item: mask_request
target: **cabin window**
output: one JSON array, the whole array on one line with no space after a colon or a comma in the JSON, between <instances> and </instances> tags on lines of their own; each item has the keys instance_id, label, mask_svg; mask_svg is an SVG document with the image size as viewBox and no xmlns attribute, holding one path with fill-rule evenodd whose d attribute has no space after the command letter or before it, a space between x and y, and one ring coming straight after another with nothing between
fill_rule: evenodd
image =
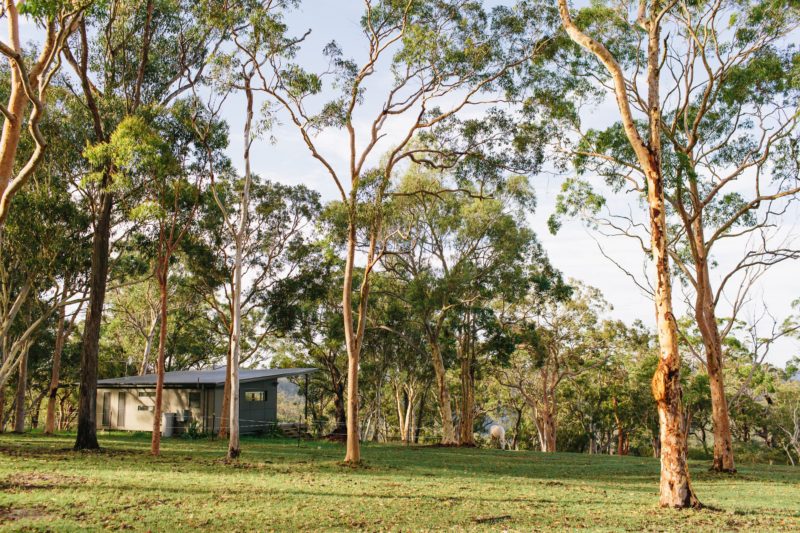
<instances>
[{"instance_id":1,"label":"cabin window","mask_svg":"<svg viewBox=\"0 0 800 533\"><path fill-rule=\"evenodd\" d=\"M264 402L268 399L265 391L245 391L245 401L254 402Z\"/></svg>"},{"instance_id":2,"label":"cabin window","mask_svg":"<svg viewBox=\"0 0 800 533\"><path fill-rule=\"evenodd\" d=\"M140 405L137 407L138 411L154 411L154 407L152 406Z\"/></svg>"},{"instance_id":3,"label":"cabin window","mask_svg":"<svg viewBox=\"0 0 800 533\"><path fill-rule=\"evenodd\" d=\"M190 391L188 396L189 398L189 406L192 408L201 408L201 395L199 391Z\"/></svg>"},{"instance_id":4,"label":"cabin window","mask_svg":"<svg viewBox=\"0 0 800 533\"><path fill-rule=\"evenodd\" d=\"M156 394L154 391L139 391L137 396L141 398L145 397L150 398L154 398Z\"/></svg>"}]
</instances>

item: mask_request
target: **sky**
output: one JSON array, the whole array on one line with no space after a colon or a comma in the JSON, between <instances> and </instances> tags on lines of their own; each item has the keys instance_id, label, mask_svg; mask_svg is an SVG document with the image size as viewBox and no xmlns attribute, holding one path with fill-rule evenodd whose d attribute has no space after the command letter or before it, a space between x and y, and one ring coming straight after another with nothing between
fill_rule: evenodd
<instances>
[{"instance_id":1,"label":"sky","mask_svg":"<svg viewBox=\"0 0 800 533\"><path fill-rule=\"evenodd\" d=\"M640 247L630 240L605 238L574 220L566 220L556 236L548 233L546 221L553 212L557 195L565 176L547 171L530 178L538 199L537 210L529 216L529 220L553 263L566 277L576 279L600 289L613 307L610 316L630 323L637 319L654 327L653 301L617 266L600 252L600 248L617 263L634 272L643 280L643 269L649 273L652 265L646 263ZM359 0L307 0L286 19L293 34L311 31L302 46L296 62L315 68L326 66L321 51L330 40L336 40L346 56L361 60L365 53L359 22L363 5ZM258 139L254 145L252 163L254 172L266 178L292 184L302 183L320 192L325 200L338 197L334 183L319 162L313 159L298 133L282 114L278 114L279 123L270 133L271 139ZM750 293L750 302L739 316L747 322L758 322L762 334L768 333L774 319L780 322L792 313L791 302L800 297L800 279L795 262L784 262L768 271ZM230 156L237 167L242 168L242 151L243 99L233 98L227 101L223 113L231 128ZM315 140L335 165L345 165L348 151L345 135L335 131L323 133ZM796 339L783 339L772 347L766 360L781 366L800 351ZM582 118L596 128L614 122L618 112L613 101L606 101ZM388 78L380 71L370 80L364 114L357 116L356 127L366 124L370 114L370 94L380 95L387 88ZM718 249L716 258L723 267L741 258L746 242L740 239ZM631 210L636 213L644 213L636 198L623 196L610 198L609 205L612 210ZM685 315L687 311L681 288L677 285L674 292L678 316ZM385 146L389 146L402 130L402 123L389 127ZM793 230L798 221L798 210L791 210L786 225ZM724 316L729 308L724 301L720 306L720 316ZM720 274L712 274L718 282Z\"/></svg>"}]
</instances>

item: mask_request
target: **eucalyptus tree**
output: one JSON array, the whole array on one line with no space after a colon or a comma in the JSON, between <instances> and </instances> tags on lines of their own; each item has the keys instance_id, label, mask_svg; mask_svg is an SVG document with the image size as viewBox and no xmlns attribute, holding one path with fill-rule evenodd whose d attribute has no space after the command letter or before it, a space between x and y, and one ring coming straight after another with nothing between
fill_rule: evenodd
<instances>
[{"instance_id":1,"label":"eucalyptus tree","mask_svg":"<svg viewBox=\"0 0 800 533\"><path fill-rule=\"evenodd\" d=\"M566 297L567 288L557 292L533 290L521 301L510 304L503 314L504 321L514 333L516 349L507 366L500 366L496 371L500 383L519 392L534 415L541 451L556 452L559 389L565 381L574 379L584 373L600 369L607 361L611 336L602 334L607 326L602 320L602 315L609 307L598 290L573 283L570 297Z\"/></svg>"},{"instance_id":2,"label":"eucalyptus tree","mask_svg":"<svg viewBox=\"0 0 800 533\"><path fill-rule=\"evenodd\" d=\"M217 174L206 197L199 223L199 231L187 243L187 261L195 275L194 286L211 308L216 319L214 326L231 339L228 359L229 369L264 352L266 343L279 329L269 310L274 301L272 293L281 289L282 285L299 274L306 261L306 242L320 207L318 194L301 185L290 186L265 180L254 174L241 178L228 174ZM234 413L230 412L235 389L234 376L228 372L221 433L233 429ZM284 294L286 305L298 305L298 295Z\"/></svg>"},{"instance_id":3,"label":"eucalyptus tree","mask_svg":"<svg viewBox=\"0 0 800 533\"><path fill-rule=\"evenodd\" d=\"M613 94L619 111L626 150L631 150L644 177L650 230L650 250L655 268L654 298L660 351L660 360L652 381L652 392L658 406L660 422L661 460L660 505L677 508L696 507L700 505L691 486L686 456L687 446L683 422L680 375L681 360L678 345L678 331L674 312L668 243L669 239L664 195L665 183L663 164L661 74L663 63L662 32L665 16L676 7L677 1L640 2L635 12L635 22L629 21L629 13L633 6L624 3L619 12L600 6L592 6L575 20L566 0L558 0L559 13L567 35L601 65L597 70L602 76L598 81ZM635 49L634 57L641 60L645 77L643 98L637 97L640 68L635 68L627 73L620 59L627 50L614 47L620 39L613 31L617 25L627 28L641 28L637 41L643 50ZM644 135L637 124L634 109L642 111ZM589 35L598 32L591 22L599 22L601 36L596 38ZM601 32L610 21L611 35ZM608 14L601 18L591 17L590 12Z\"/></svg>"},{"instance_id":4,"label":"eucalyptus tree","mask_svg":"<svg viewBox=\"0 0 800 533\"><path fill-rule=\"evenodd\" d=\"M47 155L38 162L29 180L30 191L22 188L20 199L16 204L26 212L21 217L30 221L30 230L65 231L69 240L62 240L61 234L44 243L32 240L26 244L33 246L37 243L41 248L23 249L24 239L20 240L19 226L20 220L12 216L7 222L14 227L10 237L18 242L9 243L5 253L0 255L6 287L4 298L15 298L20 305L27 306L26 299L31 299L31 338L41 333L41 328L50 324L52 315L57 316L56 340L52 353L50 396L54 397L59 383L60 361L63 349L63 341L70 335L70 325L74 326L83 308L82 294L86 283L84 258L87 250L87 227L86 206L78 195L72 195L71 178L83 168L81 154L74 147L83 144L85 126L79 113L75 113L74 100L60 77L48 83L48 113L37 119L36 128L42 138L48 139ZM11 68L0 67L0 99L5 99L11 92ZM29 154L36 150L36 141L29 135L23 135L17 144L19 154ZM41 252L40 260L32 261L20 272L14 272L23 256L35 257ZM13 328L14 334L6 338L8 349L21 331ZM48 399L48 413L54 413L54 401ZM15 308L6 301L6 311L11 312ZM9 314L4 314L5 319L15 321ZM45 219L51 211L52 222ZM50 246L62 246L59 251ZM40 214L33 209L43 209Z\"/></svg>"},{"instance_id":5,"label":"eucalyptus tree","mask_svg":"<svg viewBox=\"0 0 800 533\"><path fill-rule=\"evenodd\" d=\"M91 145L109 144L118 127L126 118L151 109L167 108L181 95L202 80L207 58L220 42L220 32L205 23L218 5L214 2L193 2L173 0L156 4L153 0L129 1L113 0L92 10L86 18L79 21L75 36L64 50L64 57L74 73L70 79L89 116L91 130L87 135ZM110 165L112 158L104 158L105 166L92 168L80 185L91 207L94 230L89 300L84 324L76 449L97 449L95 404L99 340L111 252L112 234L118 238L125 230L114 232L123 216L114 209L115 203L126 200L127 184L116 179L116 169Z\"/></svg>"},{"instance_id":6,"label":"eucalyptus tree","mask_svg":"<svg viewBox=\"0 0 800 533\"><path fill-rule=\"evenodd\" d=\"M425 399L425 392L434 380L425 332L420 321L411 313L404 297L404 286L408 281L396 276L392 271L378 273L374 281L372 310L365 336L365 352L370 359L383 359L381 366L386 372L385 379L394 397L394 405L396 409L400 439L404 443L413 442L421 421L418 414Z\"/></svg>"},{"instance_id":7,"label":"eucalyptus tree","mask_svg":"<svg viewBox=\"0 0 800 533\"><path fill-rule=\"evenodd\" d=\"M564 381L559 399L559 430L562 438L560 447L566 445L564 449L594 453L613 452L619 455L642 455L652 450L655 457L659 457L658 416L655 406L649 397L650 379L657 363L653 333L640 322L628 325L621 322L604 320L598 338L607 346L603 365L581 371ZM572 440L572 449L569 444L565 440Z\"/></svg>"},{"instance_id":8,"label":"eucalyptus tree","mask_svg":"<svg viewBox=\"0 0 800 533\"><path fill-rule=\"evenodd\" d=\"M47 141L40 128L47 106L46 94L62 64L61 55L65 48L67 39L82 19L87 8L91 5L91 1L31 1L21 2L5 0L0 18L7 20L7 41L0 41L0 53L8 60L10 68L10 88L5 105L0 105L3 118L3 126L0 138L0 225L4 224L9 214L12 199L32 177L44 157ZM34 36L23 35L22 31L25 27L34 28L44 34L39 52L25 41ZM22 128L26 125L33 145L32 150L19 153L20 144L24 136ZM34 23L28 26L19 24L21 16Z\"/></svg>"},{"instance_id":9,"label":"eucalyptus tree","mask_svg":"<svg viewBox=\"0 0 800 533\"><path fill-rule=\"evenodd\" d=\"M578 16L589 32L608 37L620 80L628 76L626 89L616 92L638 115L650 117L651 152L657 149L656 162L661 169L668 228L663 248L694 295L687 299L701 334L705 363L710 379L714 432L714 470L735 472L723 368L723 343L756 280L773 264L798 257L798 251L785 243L786 235L778 227L792 198L800 191L796 142L800 89L796 82L796 53L792 42L799 35L800 11L790 2L730 2L721 0L697 3L679 1L652 5L650 16L642 3L636 25L628 25L617 8L597 6L591 10L595 22L588 24L589 11ZM625 141L637 129L623 121L604 130L573 128L578 141L565 149L574 156L578 172L603 175L614 192L626 191L645 197L653 187L647 180L648 165L641 162L643 152ZM561 212L580 212L608 234L633 237L649 255L648 243L657 232L639 224L632 214L601 211L606 201L582 180L568 180L562 199ZM716 283L711 270L717 262L712 252L731 239L739 239L742 255L719 273ZM645 60L644 36L649 36L648 53L650 101L645 98L635 78ZM717 310L727 300L731 301L729 318L721 322ZM663 46L653 40L662 27L670 34ZM586 65L588 73L596 75L598 65Z\"/></svg>"},{"instance_id":10,"label":"eucalyptus tree","mask_svg":"<svg viewBox=\"0 0 800 533\"><path fill-rule=\"evenodd\" d=\"M450 445L459 443L454 426L444 350L445 337L459 335L456 352L462 364L462 418L466 424L463 433L467 444L472 441L472 413L474 405L474 382L470 377L474 369L474 345L478 332L476 320L494 297L512 299L524 293L530 281L530 273L546 260L533 232L526 226L524 213L533 208L533 193L526 179L520 176L506 178L492 176L482 181L469 182L452 175L414 165L393 190L394 197L386 223L397 229L390 243L392 253L384 257L382 263L385 270L400 281L398 298L404 302L424 333L436 382L438 405L442 421L442 443Z\"/></svg>"},{"instance_id":11,"label":"eucalyptus tree","mask_svg":"<svg viewBox=\"0 0 800 533\"><path fill-rule=\"evenodd\" d=\"M383 254L385 234L380 212L402 162L415 159L448 166L475 150L476 146L420 145L412 142L421 135L456 119L461 112L496 99L490 95L513 71L533 58L537 61L548 46L546 23L541 18L519 21L504 7L488 13L479 2L460 0L434 1L412 0L366 0L360 31L363 45L360 59L349 59L335 42L323 49L330 66L324 73L311 72L292 61L292 53L279 50L256 39L239 39L241 61L249 61L256 69L257 90L282 111L314 158L334 183L346 217L346 246L342 306L348 362L348 436L346 462L360 462L358 419L358 367L366 326L371 274ZM267 35L285 31L284 26L274 24L274 18L265 16L263 3L243 3L242 10L246 31ZM318 132L343 130L347 164L341 165L323 148ZM354 289L355 263L363 257L364 274L359 287ZM323 94L334 95L327 102L319 103ZM294 40L293 53L303 37Z\"/></svg>"},{"instance_id":12,"label":"eucalyptus tree","mask_svg":"<svg viewBox=\"0 0 800 533\"><path fill-rule=\"evenodd\" d=\"M201 150L192 125L189 104L178 100L168 113L147 115L147 121L142 116L132 115L122 120L108 142L95 144L87 148L83 154L96 168L114 168L118 182L137 183L141 198L127 215L138 225L138 231L152 242L154 260L153 275L159 287L159 336L156 371L157 377L151 453L158 456L160 450L161 416L168 324L168 295L169 269L175 253L184 237L194 224L202 190L205 185L205 151Z\"/></svg>"},{"instance_id":13,"label":"eucalyptus tree","mask_svg":"<svg viewBox=\"0 0 800 533\"><path fill-rule=\"evenodd\" d=\"M15 210L1 229L0 248L0 352L2 359L0 366L0 389L4 386L17 367L21 368L28 349L42 326L56 313L65 313L64 308L79 302L80 283L70 281L81 278L87 241L88 220L63 186L57 176L49 177L36 175L28 187L15 198Z\"/></svg>"}]
</instances>

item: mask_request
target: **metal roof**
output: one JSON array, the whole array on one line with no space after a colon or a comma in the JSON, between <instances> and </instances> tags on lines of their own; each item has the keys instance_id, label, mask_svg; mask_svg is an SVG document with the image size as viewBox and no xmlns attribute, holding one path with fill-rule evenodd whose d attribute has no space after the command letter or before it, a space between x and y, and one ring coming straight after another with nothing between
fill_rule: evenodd
<instances>
[{"instance_id":1,"label":"metal roof","mask_svg":"<svg viewBox=\"0 0 800 533\"><path fill-rule=\"evenodd\" d=\"M167 372L164 375L164 386L169 387L185 387L195 385L224 385L226 377L226 367L206 370L198 370ZM272 369L239 369L240 382L243 383L265 379L274 379L298 376L315 372L317 368L276 368ZM131 376L98 380L98 388L151 387L156 387L157 374L147 374L139 376Z\"/></svg>"}]
</instances>

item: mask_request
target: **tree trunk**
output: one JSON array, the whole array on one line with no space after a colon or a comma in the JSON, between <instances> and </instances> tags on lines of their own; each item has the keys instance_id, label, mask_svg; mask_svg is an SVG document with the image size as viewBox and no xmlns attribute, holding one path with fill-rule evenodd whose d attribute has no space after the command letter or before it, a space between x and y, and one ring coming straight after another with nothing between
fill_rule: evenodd
<instances>
[{"instance_id":1,"label":"tree trunk","mask_svg":"<svg viewBox=\"0 0 800 533\"><path fill-rule=\"evenodd\" d=\"M21 73L13 61L9 60L11 74L10 81L10 90L7 108L13 119L5 118L0 139L0 197L6 190L12 181L17 152L21 136L22 126L24 122L24 115L28 102L24 89ZM4 3L8 26L8 43L14 51L20 53L21 49L19 30L19 14L15 2L9 0Z\"/></svg>"},{"instance_id":2,"label":"tree trunk","mask_svg":"<svg viewBox=\"0 0 800 533\"><path fill-rule=\"evenodd\" d=\"M99 449L96 433L96 396L100 329L107 282L111 220L113 197L112 192L104 191L100 198L101 210L93 238L93 248L90 281L90 294L89 305L85 322L81 354L81 370L79 394L77 434L74 450ZM108 186L108 175L102 186Z\"/></svg>"},{"instance_id":3,"label":"tree trunk","mask_svg":"<svg viewBox=\"0 0 800 533\"><path fill-rule=\"evenodd\" d=\"M31 419L31 428L36 429L38 428L41 411L41 405L42 401L47 394L48 390L46 388L36 396L33 400L31 406L30 421Z\"/></svg>"},{"instance_id":4,"label":"tree trunk","mask_svg":"<svg viewBox=\"0 0 800 533\"><path fill-rule=\"evenodd\" d=\"M652 255L656 270L655 303L660 355L658 366L652 380L652 391L657 404L660 424L661 463L660 506L679 508L700 506L691 485L686 457L687 447L686 432L683 426L682 405L682 394L680 380L680 356L678 345L677 323L673 312L671 278L669 265L667 229L661 156L661 116L659 94L659 67L660 33L659 26L651 21L648 33L648 101L650 128L650 142L647 159L641 162L647 178L647 196L649 211Z\"/></svg>"},{"instance_id":5,"label":"tree trunk","mask_svg":"<svg viewBox=\"0 0 800 533\"><path fill-rule=\"evenodd\" d=\"M64 305L59 310L58 322L57 326L50 382L47 397L48 397L45 426L45 435L52 435L56 429L56 406L58 387L60 379L60 374L61 360L64 346L66 339L66 311ZM65 295L66 293L66 283L65 285Z\"/></svg>"},{"instance_id":6,"label":"tree trunk","mask_svg":"<svg viewBox=\"0 0 800 533\"><path fill-rule=\"evenodd\" d=\"M240 225L236 245L234 276L234 285L232 323L232 333L230 346L231 350L229 369L230 384L229 441L227 459L236 459L240 454L239 421L239 405L240 401L239 386L239 368L241 324L241 294L242 272L242 245L244 225ZM243 198L241 211L245 214L247 206ZM246 180L244 197L247 195L248 181Z\"/></svg>"},{"instance_id":7,"label":"tree trunk","mask_svg":"<svg viewBox=\"0 0 800 533\"><path fill-rule=\"evenodd\" d=\"M648 173L648 201L650 213L653 257L656 268L656 283L655 302L660 354L658 366L652 381L652 392L657 403L660 427L661 463L660 506L678 508L699 506L691 486L686 458L687 445L682 412L682 395L680 381L680 358L677 339L677 327L673 313L670 275L668 262L665 211L660 160L654 155Z\"/></svg>"},{"instance_id":8,"label":"tree trunk","mask_svg":"<svg viewBox=\"0 0 800 533\"><path fill-rule=\"evenodd\" d=\"M612 401L613 409L617 432L617 455L627 455L626 443L627 439L625 431L618 413L618 400L616 396L614 396Z\"/></svg>"},{"instance_id":9,"label":"tree trunk","mask_svg":"<svg viewBox=\"0 0 800 533\"><path fill-rule=\"evenodd\" d=\"M686 458L687 445L682 410L682 395L680 381L680 360L677 337L677 326L673 312L670 275L667 251L667 231L660 159L660 152L652 154L647 172L648 188L648 202L650 214L653 258L656 268L656 282L655 301L660 355L657 369L652 380L652 391L657 404L660 426L661 470L660 495L660 505L664 507L695 507L699 505L691 486ZM656 33L651 39L659 37Z\"/></svg>"},{"instance_id":10,"label":"tree trunk","mask_svg":"<svg viewBox=\"0 0 800 533\"><path fill-rule=\"evenodd\" d=\"M460 445L465 446L475 446L474 433L475 409L474 370L473 359L467 347L462 355L461 362L461 408L459 429L460 437Z\"/></svg>"},{"instance_id":11,"label":"tree trunk","mask_svg":"<svg viewBox=\"0 0 800 533\"><path fill-rule=\"evenodd\" d=\"M360 355L360 343L353 327L352 301L353 275L357 234L355 224L352 220L355 215L351 215L351 222L348 229L347 252L344 276L342 304L345 335L345 341L348 357L347 384L347 435L345 463L360 463L360 451L358 409L358 370Z\"/></svg>"},{"instance_id":12,"label":"tree trunk","mask_svg":"<svg viewBox=\"0 0 800 533\"><path fill-rule=\"evenodd\" d=\"M404 388L406 404L405 421L405 425L401 429L403 442L407 444L412 437L412 431L414 424L414 405L416 397L415 388L409 385L405 385Z\"/></svg>"},{"instance_id":13,"label":"tree trunk","mask_svg":"<svg viewBox=\"0 0 800 533\"><path fill-rule=\"evenodd\" d=\"M231 363L231 341L229 341L229 349L226 358L226 378L223 391L223 399L220 416L220 426L218 436L221 439L225 439L228 437L229 419L231 391L231 375L230 371Z\"/></svg>"},{"instance_id":14,"label":"tree trunk","mask_svg":"<svg viewBox=\"0 0 800 533\"><path fill-rule=\"evenodd\" d=\"M455 445L458 443L456 439L452 413L450 394L446 378L446 372L438 341L433 334L429 334L429 339L433 366L436 380L438 405L442 422L442 432L441 445Z\"/></svg>"},{"instance_id":15,"label":"tree trunk","mask_svg":"<svg viewBox=\"0 0 800 533\"><path fill-rule=\"evenodd\" d=\"M554 414L549 411L549 409L544 409L541 415L541 451L550 453L556 451L556 436L557 428Z\"/></svg>"},{"instance_id":16,"label":"tree trunk","mask_svg":"<svg viewBox=\"0 0 800 533\"><path fill-rule=\"evenodd\" d=\"M163 406L163 392L165 368L165 352L167 337L167 299L168 267L169 259L166 255L159 259L160 264L158 268L157 276L159 284L160 296L160 323L159 342L157 358L157 377L153 429L151 443L151 454L155 456L160 455L161 429L161 422Z\"/></svg>"},{"instance_id":17,"label":"tree trunk","mask_svg":"<svg viewBox=\"0 0 800 533\"><path fill-rule=\"evenodd\" d=\"M19 363L19 368L18 381L16 390L15 409L15 416L14 433L23 433L25 429L25 398L27 387L28 375L28 357L30 344L26 342L26 345L22 348L22 352Z\"/></svg>"},{"instance_id":18,"label":"tree trunk","mask_svg":"<svg viewBox=\"0 0 800 533\"><path fill-rule=\"evenodd\" d=\"M660 62L660 47L661 1L650 4L650 15L643 11L638 22L647 32L647 106L649 133L649 143L644 142L637 129L631 109L625 76L619 64L607 48L584 33L572 22L566 0L558 0L559 14L570 38L596 56L605 66L612 78L623 128L646 178L651 237L651 251L656 270L655 296L656 318L660 351L659 364L652 381L652 391L658 407L660 427L661 461L660 506L681 508L700 505L692 489L686 459L686 437L682 422L682 412L680 378L680 358L677 339L677 326L673 312L669 259L667 253L667 229L664 200L661 139Z\"/></svg>"},{"instance_id":19,"label":"tree trunk","mask_svg":"<svg viewBox=\"0 0 800 533\"><path fill-rule=\"evenodd\" d=\"M242 283L242 265L244 241L247 235L249 207L249 194L252 177L250 163L250 150L252 142L251 129L253 114L253 95L250 85L250 78L245 78L246 114L244 128L244 136L245 144L244 149L245 177L240 206L240 214L235 236L235 256L234 260L231 333L229 368L230 386L229 441L227 456L229 460L238 458L240 454L240 424L239 417L240 405L239 368L241 352L241 305Z\"/></svg>"},{"instance_id":20,"label":"tree trunk","mask_svg":"<svg viewBox=\"0 0 800 533\"><path fill-rule=\"evenodd\" d=\"M401 398L401 386L396 381L393 385L395 396L395 400L398 418L399 431L401 443L406 444L406 434L405 430L406 424L406 411L405 406Z\"/></svg>"},{"instance_id":21,"label":"tree trunk","mask_svg":"<svg viewBox=\"0 0 800 533\"><path fill-rule=\"evenodd\" d=\"M347 432L347 421L344 385L340 380L334 383L334 399L335 425L331 435L342 436L346 436Z\"/></svg>"},{"instance_id":22,"label":"tree trunk","mask_svg":"<svg viewBox=\"0 0 800 533\"><path fill-rule=\"evenodd\" d=\"M729 413L724 387L722 351L722 342L717 324L707 259L705 255L701 220L695 225L696 245L700 246L696 264L697 278L697 295L695 303L695 318L704 343L711 396L714 443L714 454L712 470L732 473L736 471L734 461Z\"/></svg>"},{"instance_id":23,"label":"tree trunk","mask_svg":"<svg viewBox=\"0 0 800 533\"><path fill-rule=\"evenodd\" d=\"M424 423L425 407L431 383L429 381L423 390L423 393L420 399L418 411L415 417L412 433L413 433L413 443L419 443L420 433Z\"/></svg>"},{"instance_id":24,"label":"tree trunk","mask_svg":"<svg viewBox=\"0 0 800 533\"><path fill-rule=\"evenodd\" d=\"M512 442L512 449L517 450L519 442L519 435L521 427L522 418L524 407L524 403L522 407L515 407L515 411L517 415L515 424L514 429L514 436Z\"/></svg>"}]
</instances>

